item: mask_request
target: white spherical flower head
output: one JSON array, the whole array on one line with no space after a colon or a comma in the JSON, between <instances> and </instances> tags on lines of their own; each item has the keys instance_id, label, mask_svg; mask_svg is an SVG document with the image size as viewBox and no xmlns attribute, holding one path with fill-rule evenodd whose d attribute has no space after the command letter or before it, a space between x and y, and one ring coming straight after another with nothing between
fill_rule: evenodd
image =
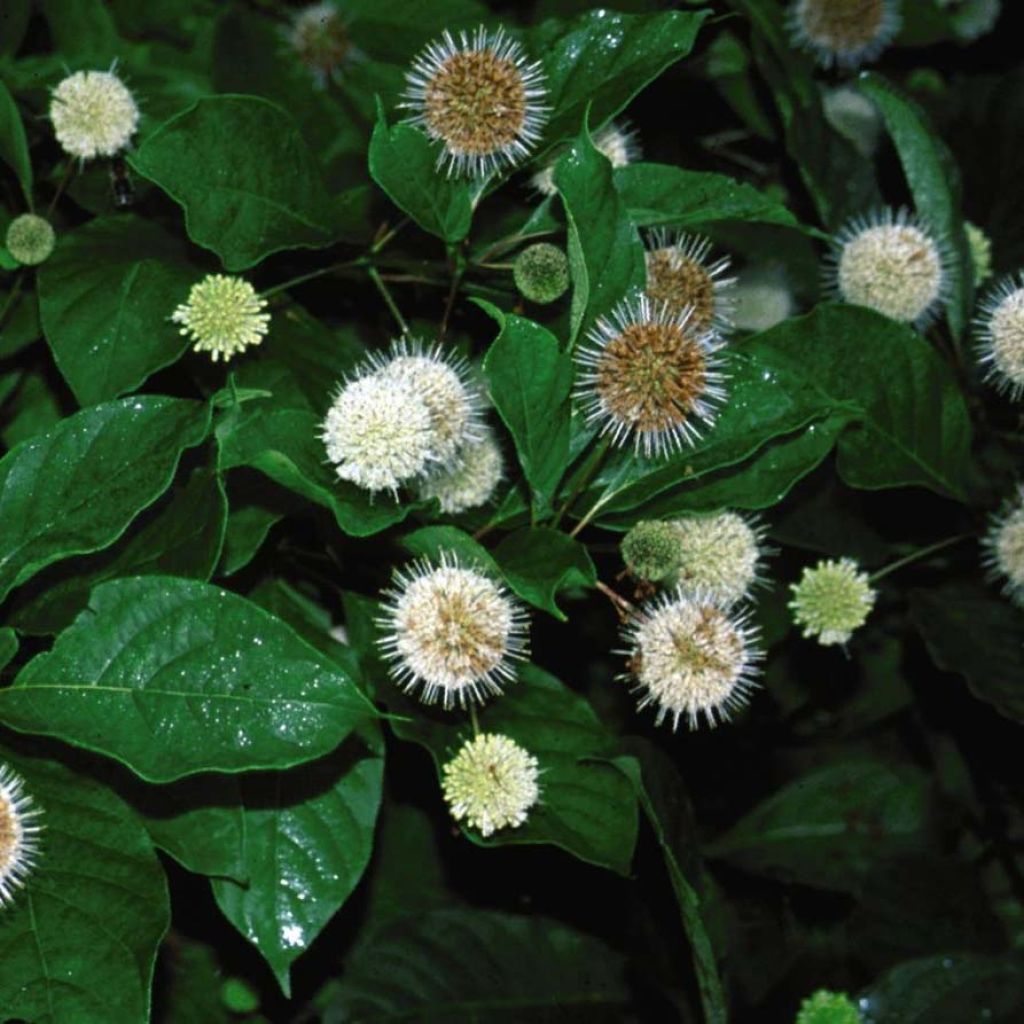
<instances>
[{"instance_id":1,"label":"white spherical flower head","mask_svg":"<svg viewBox=\"0 0 1024 1024\"><path fill-rule=\"evenodd\" d=\"M537 143L549 109L542 104L547 92L540 62L529 62L521 45L500 28L492 32L481 26L471 36L462 31L457 39L447 31L416 57L408 74L402 106L413 111L409 121L423 128L430 137L443 143L437 166L447 165L449 174L482 178L500 168L520 163Z\"/></svg>"},{"instance_id":2,"label":"white spherical flower head","mask_svg":"<svg viewBox=\"0 0 1024 1024\"><path fill-rule=\"evenodd\" d=\"M427 349L419 342L402 340L394 343L388 356L371 356L370 364L380 376L405 383L426 405L429 411L434 435L430 459L444 467L453 467L463 446L478 442L484 435L481 395L470 379L469 366L465 360L446 353L439 344Z\"/></svg>"},{"instance_id":3,"label":"white spherical flower head","mask_svg":"<svg viewBox=\"0 0 1024 1024\"><path fill-rule=\"evenodd\" d=\"M37 820L39 812L24 791L23 781L15 772L5 765L0 765L0 910L13 899L16 890L22 886L33 867L38 853L38 835L41 830Z\"/></svg>"},{"instance_id":4,"label":"white spherical flower head","mask_svg":"<svg viewBox=\"0 0 1024 1024\"><path fill-rule=\"evenodd\" d=\"M526 614L498 583L478 570L461 565L456 555L444 552L436 565L425 559L396 574L396 583L388 593L380 623L385 632L380 642L390 663L393 678L408 691L419 690L422 701L431 704L440 698L445 708L477 702L501 692L501 684L515 679L514 662L526 655Z\"/></svg>"},{"instance_id":5,"label":"white spherical flower head","mask_svg":"<svg viewBox=\"0 0 1024 1024\"><path fill-rule=\"evenodd\" d=\"M726 277L730 263L728 257L711 260L711 242L707 238L685 234L672 234L659 230L651 233L646 255L646 293L653 303L665 303L672 312L678 314L691 307L689 325L692 330L703 332L714 330L720 334L726 333L732 326L735 278Z\"/></svg>"},{"instance_id":6,"label":"white spherical flower head","mask_svg":"<svg viewBox=\"0 0 1024 1024\"><path fill-rule=\"evenodd\" d=\"M688 517L673 522L678 538L677 558L678 566L675 581L682 591L691 593L702 592L727 606L749 596L751 590L760 579L759 568L762 555L761 543L763 530L736 513L727 511L715 515Z\"/></svg>"},{"instance_id":7,"label":"white spherical flower head","mask_svg":"<svg viewBox=\"0 0 1024 1024\"><path fill-rule=\"evenodd\" d=\"M678 591L664 594L656 603L642 611L626 628L627 653L630 659L630 676L643 692L638 708L655 705L657 725L670 718L674 730L683 718L691 729L699 727L702 718L713 728L746 702L761 653L755 647L756 634L745 613L734 612L706 594Z\"/></svg>"},{"instance_id":8,"label":"white spherical flower head","mask_svg":"<svg viewBox=\"0 0 1024 1024\"><path fill-rule=\"evenodd\" d=\"M139 111L130 91L113 72L79 71L62 80L53 91L49 112L58 142L66 153L82 160L103 156L114 156L127 147L138 126Z\"/></svg>"},{"instance_id":9,"label":"white spherical flower head","mask_svg":"<svg viewBox=\"0 0 1024 1024\"><path fill-rule=\"evenodd\" d=\"M886 210L866 218L858 218L845 227L836 238L827 277L832 289L844 302L869 307L897 321L922 326L927 323L944 297L948 279L944 250L929 231L922 226L905 210Z\"/></svg>"},{"instance_id":10,"label":"white spherical flower head","mask_svg":"<svg viewBox=\"0 0 1024 1024\"><path fill-rule=\"evenodd\" d=\"M434 447L434 431L431 413L425 402L406 381L369 373L344 384L336 396L323 422L321 437L339 478L373 492L387 490L397 497L397 489L427 471Z\"/></svg>"},{"instance_id":11,"label":"white spherical flower head","mask_svg":"<svg viewBox=\"0 0 1024 1024\"><path fill-rule=\"evenodd\" d=\"M538 760L506 735L481 733L465 743L456 756L443 767L443 794L455 821L463 821L486 837L501 829L521 826L540 797Z\"/></svg>"},{"instance_id":12,"label":"white spherical flower head","mask_svg":"<svg viewBox=\"0 0 1024 1024\"><path fill-rule=\"evenodd\" d=\"M812 53L821 66L851 69L876 59L897 34L901 24L898 0L795 0L789 10L788 18L791 35L795 45Z\"/></svg>"},{"instance_id":13,"label":"white spherical flower head","mask_svg":"<svg viewBox=\"0 0 1024 1024\"><path fill-rule=\"evenodd\" d=\"M641 159L641 150L636 138L636 133L623 123L613 121L602 127L592 138L594 147L609 160L613 168L622 167ZM535 190L545 196L553 196L557 191L554 181L554 170L558 157L550 160L531 177L530 181Z\"/></svg>"},{"instance_id":14,"label":"white spherical flower head","mask_svg":"<svg viewBox=\"0 0 1024 1024\"><path fill-rule=\"evenodd\" d=\"M864 624L875 603L876 593L870 584L867 574L860 571L853 559L844 558L837 560L823 560L813 567L805 568L799 582L790 586L793 596L789 604L796 624L802 628L804 638L815 638L821 645L841 645L847 643L855 630Z\"/></svg>"},{"instance_id":15,"label":"white spherical flower head","mask_svg":"<svg viewBox=\"0 0 1024 1024\"><path fill-rule=\"evenodd\" d=\"M767 330L793 315L796 307L793 294L784 269L778 266L752 267L741 272L735 290L735 308L734 317L736 326L743 330L757 332Z\"/></svg>"},{"instance_id":16,"label":"white spherical flower head","mask_svg":"<svg viewBox=\"0 0 1024 1024\"><path fill-rule=\"evenodd\" d=\"M262 312L267 303L245 279L225 275L211 273L191 288L187 301L177 307L170 317L172 321L181 324L180 333L194 340L194 351L208 351L214 362L221 360L227 361L250 346L258 345L267 333L270 315Z\"/></svg>"},{"instance_id":17,"label":"white spherical flower head","mask_svg":"<svg viewBox=\"0 0 1024 1024\"><path fill-rule=\"evenodd\" d=\"M982 301L980 313L975 323L980 344L980 359L987 369L987 379L993 382L998 389L1006 393L1016 402L1024 393L1024 274L1002 280Z\"/></svg>"},{"instance_id":18,"label":"white spherical flower head","mask_svg":"<svg viewBox=\"0 0 1024 1024\"><path fill-rule=\"evenodd\" d=\"M701 437L701 428L713 424L716 406L726 399L718 354L724 343L715 333L696 330L691 326L691 309L676 314L663 304L655 306L646 295L620 302L608 319L600 318L588 334L588 342L575 356L581 368L576 385L576 398L582 403L588 423L598 424L601 434L610 435L613 444L622 446L632 439L635 449L647 456L660 457L695 443Z\"/></svg>"},{"instance_id":19,"label":"white spherical flower head","mask_svg":"<svg viewBox=\"0 0 1024 1024\"><path fill-rule=\"evenodd\" d=\"M426 477L418 487L422 499L437 499L443 512L450 514L456 514L483 505L489 501L503 474L503 460L500 448L493 434L489 430L481 440L466 445L460 453L460 460L450 469L443 469Z\"/></svg>"},{"instance_id":20,"label":"white spherical flower head","mask_svg":"<svg viewBox=\"0 0 1024 1024\"><path fill-rule=\"evenodd\" d=\"M991 578L1003 581L1003 591L1017 604L1024 607L1024 488L1020 488L1014 500L995 517L984 542L985 552L985 563Z\"/></svg>"},{"instance_id":21,"label":"white spherical flower head","mask_svg":"<svg viewBox=\"0 0 1024 1024\"><path fill-rule=\"evenodd\" d=\"M322 2L302 8L295 13L287 36L288 42L298 59L309 69L318 85L324 86L329 78L334 75L351 54L352 46L344 21L337 8L331 2Z\"/></svg>"}]
</instances>

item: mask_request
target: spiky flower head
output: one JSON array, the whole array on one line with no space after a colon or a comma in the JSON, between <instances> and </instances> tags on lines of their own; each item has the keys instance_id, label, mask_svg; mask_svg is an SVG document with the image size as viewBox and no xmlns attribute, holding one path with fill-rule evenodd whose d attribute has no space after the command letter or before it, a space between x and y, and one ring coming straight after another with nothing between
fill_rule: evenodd
<instances>
[{"instance_id":1,"label":"spiky flower head","mask_svg":"<svg viewBox=\"0 0 1024 1024\"><path fill-rule=\"evenodd\" d=\"M448 174L484 178L499 168L519 164L537 143L549 110L542 102L547 94L541 63L529 61L522 46L501 28L491 32L482 26L471 35L461 31L456 39L448 30L415 58L406 78L407 85L401 106L413 111L408 120L424 129L428 136L443 143L437 167L447 164Z\"/></svg>"},{"instance_id":2,"label":"spiky flower head","mask_svg":"<svg viewBox=\"0 0 1024 1024\"><path fill-rule=\"evenodd\" d=\"M736 278L726 277L730 262L728 256L710 260L711 241L700 236L657 230L651 233L646 253L646 295L655 303L665 303L673 313L681 313L690 306L692 310L689 323L693 330L703 332L714 330L721 334L731 329L734 300L732 291Z\"/></svg>"},{"instance_id":3,"label":"spiky flower head","mask_svg":"<svg viewBox=\"0 0 1024 1024\"><path fill-rule=\"evenodd\" d=\"M489 501L503 474L503 459L499 445L492 432L488 429L482 439L468 444L460 451L460 457L451 468L442 468L423 479L419 486L420 497L427 500L437 499L443 512L450 514L456 514L483 505Z\"/></svg>"},{"instance_id":4,"label":"spiky flower head","mask_svg":"<svg viewBox=\"0 0 1024 1024\"><path fill-rule=\"evenodd\" d=\"M49 111L58 143L68 155L84 160L100 156L114 156L127 147L138 126L139 110L131 93L116 74L111 71L78 71L63 79L53 91Z\"/></svg>"},{"instance_id":5,"label":"spiky flower head","mask_svg":"<svg viewBox=\"0 0 1024 1024\"><path fill-rule=\"evenodd\" d=\"M25 213L13 219L8 227L5 240L6 246L12 257L23 265L33 266L43 263L53 252L56 239L53 228L46 219L31 213Z\"/></svg>"},{"instance_id":6,"label":"spiky flower head","mask_svg":"<svg viewBox=\"0 0 1024 1024\"><path fill-rule=\"evenodd\" d=\"M540 797L538 760L510 737L500 734L481 733L463 744L457 755L443 767L443 793L453 818L479 830L482 836L487 837L499 829L520 826L526 821L530 810Z\"/></svg>"},{"instance_id":7,"label":"spiky flower head","mask_svg":"<svg viewBox=\"0 0 1024 1024\"><path fill-rule=\"evenodd\" d=\"M193 351L208 351L213 361L228 360L248 347L260 344L267 333L270 315L262 311L268 304L245 279L221 274L208 274L203 280L192 286L187 301L179 305L171 315L171 320L182 325L179 332L194 341Z\"/></svg>"},{"instance_id":8,"label":"spiky flower head","mask_svg":"<svg viewBox=\"0 0 1024 1024\"><path fill-rule=\"evenodd\" d=\"M944 297L948 279L945 251L932 233L905 209L893 210L887 208L868 216L856 218L845 226L835 238L831 259L826 271L826 278L832 289L844 302L869 307L897 321L922 326L927 323Z\"/></svg>"},{"instance_id":9,"label":"spiky flower head","mask_svg":"<svg viewBox=\"0 0 1024 1024\"><path fill-rule=\"evenodd\" d=\"M965 222L964 226L967 238L973 271L973 281L976 288L992 277L992 244L990 239L981 228L970 222Z\"/></svg>"},{"instance_id":10,"label":"spiky flower head","mask_svg":"<svg viewBox=\"0 0 1024 1024\"><path fill-rule=\"evenodd\" d=\"M1006 393L1016 402L1024 393L1024 273L1005 278L992 288L981 302L979 314L975 322L979 345L979 358L987 370L986 379L992 381L998 389Z\"/></svg>"},{"instance_id":11,"label":"spiky flower head","mask_svg":"<svg viewBox=\"0 0 1024 1024\"><path fill-rule=\"evenodd\" d=\"M984 541L985 561L990 577L1003 582L1003 590L1015 603L1024 607L1024 487L1019 487L1016 496L993 519Z\"/></svg>"},{"instance_id":12,"label":"spiky flower head","mask_svg":"<svg viewBox=\"0 0 1024 1024\"><path fill-rule=\"evenodd\" d=\"M397 497L397 489L427 471L434 451L435 435L431 412L421 395L406 381L371 373L342 384L323 422L321 435L328 456L339 478L353 483L372 492L387 490Z\"/></svg>"},{"instance_id":13,"label":"spiky flower head","mask_svg":"<svg viewBox=\"0 0 1024 1024\"><path fill-rule=\"evenodd\" d=\"M793 315L795 308L793 293L783 267L775 265L749 267L740 273L735 290L735 307L734 318L736 326L747 331L762 331L767 330Z\"/></svg>"},{"instance_id":14,"label":"spiky flower head","mask_svg":"<svg viewBox=\"0 0 1024 1024\"><path fill-rule=\"evenodd\" d=\"M636 139L636 133L623 123L612 121L603 126L591 139L596 150L608 159L613 168L618 168L632 163L640 159L641 151ZM541 195L552 196L557 190L554 181L554 172L560 152L531 177L531 184Z\"/></svg>"},{"instance_id":15,"label":"spiky flower head","mask_svg":"<svg viewBox=\"0 0 1024 1024\"><path fill-rule=\"evenodd\" d=\"M702 592L727 605L748 597L752 588L759 580L759 568L762 556L763 529L735 512L726 511L714 515L686 517L672 522L677 535L677 568L674 582L685 592Z\"/></svg>"},{"instance_id":16,"label":"spiky flower head","mask_svg":"<svg viewBox=\"0 0 1024 1024\"><path fill-rule=\"evenodd\" d=\"M874 103L853 85L842 85L826 90L823 95L823 111L827 120L837 132L844 136L865 159L871 158L877 149L881 137L882 127L881 117Z\"/></svg>"},{"instance_id":17,"label":"spiky flower head","mask_svg":"<svg viewBox=\"0 0 1024 1024\"><path fill-rule=\"evenodd\" d=\"M396 573L393 587L387 593L380 624L384 632L380 641L395 681L409 692L417 691L426 704L441 700L445 708L479 702L501 692L501 685L515 678L514 662L525 657L527 617L520 605L510 597L504 587L482 571L462 564L455 553L442 551L437 562L419 560Z\"/></svg>"},{"instance_id":18,"label":"spiky flower head","mask_svg":"<svg viewBox=\"0 0 1024 1024\"><path fill-rule=\"evenodd\" d=\"M789 10L789 27L794 44L812 53L821 66L851 69L876 59L899 31L901 20L898 0L794 0Z\"/></svg>"},{"instance_id":19,"label":"spiky flower head","mask_svg":"<svg viewBox=\"0 0 1024 1024\"><path fill-rule=\"evenodd\" d=\"M664 594L625 626L626 653L629 658L629 676L643 693L638 708L655 705L657 725L669 718L675 730L683 717L692 730L700 726L701 716L712 728L745 703L754 684L755 667L762 654L755 648L756 632L749 624L749 613L733 610L708 595L678 590Z\"/></svg>"},{"instance_id":20,"label":"spiky flower head","mask_svg":"<svg viewBox=\"0 0 1024 1024\"><path fill-rule=\"evenodd\" d=\"M679 535L674 525L668 522L651 520L638 522L627 532L620 545L623 560L630 571L640 579L655 582L666 580L673 575L679 564Z\"/></svg>"},{"instance_id":21,"label":"spiky flower head","mask_svg":"<svg viewBox=\"0 0 1024 1024\"><path fill-rule=\"evenodd\" d=\"M401 339L393 342L387 355L375 354L370 357L366 369L384 378L405 383L425 403L430 414L433 437L429 460L442 466L452 466L463 446L478 442L484 435L481 394L471 380L468 361L436 344L430 347L415 339Z\"/></svg>"},{"instance_id":22,"label":"spiky flower head","mask_svg":"<svg viewBox=\"0 0 1024 1024\"><path fill-rule=\"evenodd\" d=\"M701 437L701 428L713 424L716 406L726 398L718 353L724 343L715 333L698 331L691 326L691 310L675 313L663 304L655 306L646 295L624 299L608 317L598 319L576 357L581 368L575 394L583 405L588 423L598 423L601 434L610 435L613 444L622 446L632 437L635 449L647 456L662 456L695 443Z\"/></svg>"},{"instance_id":23,"label":"spiky flower head","mask_svg":"<svg viewBox=\"0 0 1024 1024\"><path fill-rule=\"evenodd\" d=\"M805 567L799 582L791 585L792 599L789 604L796 624L802 628L804 638L814 638L822 645L846 644L856 629L863 625L875 603L876 592L871 586L867 574L859 570L856 562L848 557L837 560L821 560L813 567Z\"/></svg>"},{"instance_id":24,"label":"spiky flower head","mask_svg":"<svg viewBox=\"0 0 1024 1024\"><path fill-rule=\"evenodd\" d=\"M304 7L295 12L287 35L288 43L302 64L308 68L317 83L322 86L337 72L351 52L352 44L343 18L332 2L321 2Z\"/></svg>"},{"instance_id":25,"label":"spiky flower head","mask_svg":"<svg viewBox=\"0 0 1024 1024\"><path fill-rule=\"evenodd\" d=\"M565 293L570 286L569 264L565 251L550 243L541 242L528 246L517 257L513 266L513 276L517 289L526 299L539 304L547 304L555 301Z\"/></svg>"},{"instance_id":26,"label":"spiky flower head","mask_svg":"<svg viewBox=\"0 0 1024 1024\"><path fill-rule=\"evenodd\" d=\"M22 886L33 867L38 853L38 836L40 829L37 819L40 813L24 790L23 782L19 775L5 765L0 765L0 910L13 899L15 891Z\"/></svg>"},{"instance_id":27,"label":"spiky flower head","mask_svg":"<svg viewBox=\"0 0 1024 1024\"><path fill-rule=\"evenodd\" d=\"M838 993L825 990L819 990L802 1001L796 1020L796 1024L860 1024L861 1016L857 1006L845 993Z\"/></svg>"}]
</instances>

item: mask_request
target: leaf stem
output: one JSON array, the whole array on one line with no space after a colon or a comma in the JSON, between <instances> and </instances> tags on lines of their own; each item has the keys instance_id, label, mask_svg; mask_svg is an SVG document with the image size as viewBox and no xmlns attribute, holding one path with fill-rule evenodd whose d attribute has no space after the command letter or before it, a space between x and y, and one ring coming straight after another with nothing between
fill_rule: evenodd
<instances>
[{"instance_id":1,"label":"leaf stem","mask_svg":"<svg viewBox=\"0 0 1024 1024\"><path fill-rule=\"evenodd\" d=\"M23 269L18 275L0 311L0 330L5 326L9 315L15 307L21 293L25 277L25 272Z\"/></svg>"},{"instance_id":2,"label":"leaf stem","mask_svg":"<svg viewBox=\"0 0 1024 1024\"><path fill-rule=\"evenodd\" d=\"M873 583L913 562L920 560L975 535L970 533L963 533L940 541L911 553L870 574L869 581Z\"/></svg>"},{"instance_id":3,"label":"leaf stem","mask_svg":"<svg viewBox=\"0 0 1024 1024\"><path fill-rule=\"evenodd\" d=\"M474 704L470 704L469 707L471 724L474 737L480 736L480 731L476 707Z\"/></svg>"},{"instance_id":4,"label":"leaf stem","mask_svg":"<svg viewBox=\"0 0 1024 1024\"><path fill-rule=\"evenodd\" d=\"M74 174L75 166L75 160L68 160L63 173L59 181L58 186L47 208L46 217L47 221L51 218L57 203L61 197Z\"/></svg>"},{"instance_id":5,"label":"leaf stem","mask_svg":"<svg viewBox=\"0 0 1024 1024\"><path fill-rule=\"evenodd\" d=\"M366 261L363 256L356 259L336 263L287 280L262 291L261 295L264 299L271 297L293 287L330 274L342 269L365 265Z\"/></svg>"},{"instance_id":6,"label":"leaf stem","mask_svg":"<svg viewBox=\"0 0 1024 1024\"><path fill-rule=\"evenodd\" d=\"M399 327L402 335L405 336L409 334L409 328L381 276L375 267L371 266L366 269L371 280L380 293L384 301Z\"/></svg>"},{"instance_id":7,"label":"leaf stem","mask_svg":"<svg viewBox=\"0 0 1024 1024\"><path fill-rule=\"evenodd\" d=\"M589 456L586 464L583 468L579 479L566 500L557 513L552 523L552 528L557 528L559 523L591 481L603 462L610 448L610 438L606 436L600 440ZM571 536L575 535L575 530Z\"/></svg>"}]
</instances>

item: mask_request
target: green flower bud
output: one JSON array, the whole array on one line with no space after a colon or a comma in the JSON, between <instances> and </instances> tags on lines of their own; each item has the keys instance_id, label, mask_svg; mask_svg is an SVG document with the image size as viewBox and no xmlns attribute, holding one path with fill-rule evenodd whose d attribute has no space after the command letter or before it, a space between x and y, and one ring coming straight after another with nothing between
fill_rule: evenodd
<instances>
[{"instance_id":1,"label":"green flower bud","mask_svg":"<svg viewBox=\"0 0 1024 1024\"><path fill-rule=\"evenodd\" d=\"M820 990L802 1001L796 1020L796 1024L860 1024L861 1018L858 1008L846 994L831 992L827 990Z\"/></svg>"},{"instance_id":2,"label":"green flower bud","mask_svg":"<svg viewBox=\"0 0 1024 1024\"><path fill-rule=\"evenodd\" d=\"M564 252L556 246L549 243L538 243L528 247L521 252L514 263L513 274L516 286L522 295L530 301L540 304L550 303L561 297L569 287L570 282L568 261Z\"/></svg>"},{"instance_id":3,"label":"green flower bud","mask_svg":"<svg viewBox=\"0 0 1024 1024\"><path fill-rule=\"evenodd\" d=\"M663 581L678 570L681 551L681 543L679 533L673 524L661 521L640 521L628 532L621 543L621 551L623 559L630 571L641 579L651 581Z\"/></svg>"},{"instance_id":4,"label":"green flower bud","mask_svg":"<svg viewBox=\"0 0 1024 1024\"><path fill-rule=\"evenodd\" d=\"M26 213L15 218L9 225L6 236L6 246L12 256L21 264L33 266L43 263L51 254L55 246L55 233L48 221L34 214Z\"/></svg>"}]
</instances>

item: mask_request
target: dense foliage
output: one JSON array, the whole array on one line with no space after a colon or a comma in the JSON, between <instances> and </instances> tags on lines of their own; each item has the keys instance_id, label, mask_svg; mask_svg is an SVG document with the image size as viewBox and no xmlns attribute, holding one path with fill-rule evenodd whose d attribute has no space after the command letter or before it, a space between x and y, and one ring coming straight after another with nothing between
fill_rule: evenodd
<instances>
[{"instance_id":1,"label":"dense foliage","mask_svg":"<svg viewBox=\"0 0 1024 1024\"><path fill-rule=\"evenodd\" d=\"M1024 1019L1024 782L1019 731L1024 715L1024 513L1012 512L1023 446L1024 303L991 285L1024 264L1024 69L998 41L1014 32L990 0L912 0L860 50L821 51L804 2L623 0L611 10L575 0L335 0L308 17L279 0L5 0L0 10L0 694L0 1020L45 1024L548 1020L953 1024ZM709 292L680 315L656 286L656 253L704 272ZM463 105L450 64L462 51L491 56L458 72L491 76Z\"/></svg>"}]
</instances>

